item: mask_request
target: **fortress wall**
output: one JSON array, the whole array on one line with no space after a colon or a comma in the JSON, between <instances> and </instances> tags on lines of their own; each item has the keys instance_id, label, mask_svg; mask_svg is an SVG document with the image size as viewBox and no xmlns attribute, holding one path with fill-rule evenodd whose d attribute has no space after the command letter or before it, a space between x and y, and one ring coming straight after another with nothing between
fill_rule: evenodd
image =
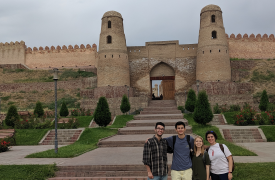
<instances>
[{"instance_id":1,"label":"fortress wall","mask_svg":"<svg viewBox=\"0 0 275 180\"><path fill-rule=\"evenodd\" d=\"M1 84L0 87L1 92L12 92L29 91L33 91L33 90L41 92L48 90L54 90L54 82L39 82L35 83L26 83L6 84ZM63 81L58 81L57 86L58 89L70 89L83 88L87 88L96 87L96 83L97 83L96 79L98 79L95 77L91 77L89 78L85 78L77 80Z\"/></svg>"},{"instance_id":2,"label":"fortress wall","mask_svg":"<svg viewBox=\"0 0 275 180\"><path fill-rule=\"evenodd\" d=\"M49 66L54 67L60 67L65 66L69 67L82 66L93 66L97 67L97 47L95 44L91 47L89 44L85 47L83 44L79 46L77 45L73 46L69 45L67 48L65 45L61 47L59 46L56 47L52 46L50 48L46 46L45 48L41 47L39 47L39 49L35 47L32 49L30 47L26 49L26 65L31 68L48 68Z\"/></svg>"},{"instance_id":3,"label":"fortress wall","mask_svg":"<svg viewBox=\"0 0 275 180\"><path fill-rule=\"evenodd\" d=\"M229 46L229 52L230 58L234 58L255 59L274 59L275 57L275 39L273 34L272 33L269 37L266 33L262 37L259 33L256 37L254 36L256 35L252 34L248 37L247 33L243 35L239 34L235 37L235 35L231 34L229 38L227 35L227 38Z\"/></svg>"},{"instance_id":4,"label":"fortress wall","mask_svg":"<svg viewBox=\"0 0 275 180\"><path fill-rule=\"evenodd\" d=\"M147 42L145 47L140 48L140 54L141 55L130 55L135 53L138 54L139 52L133 52L134 49L139 49L136 47L128 47L130 70L130 75L131 87L135 88L139 92L145 93L149 95L151 92L150 77L151 69L161 62L166 64L172 68L175 74L175 88L176 92L184 91L184 89L188 89L191 85L195 83L196 77L196 51L195 49L197 45L179 45L177 41L165 41L163 42ZM147 54L143 52L143 51L147 51ZM162 71L165 72L165 67ZM132 53L129 53L130 49ZM188 56L192 54L194 56ZM189 50L187 49L189 46ZM184 51L183 46L185 49Z\"/></svg>"},{"instance_id":5,"label":"fortress wall","mask_svg":"<svg viewBox=\"0 0 275 180\"><path fill-rule=\"evenodd\" d=\"M197 56L197 52L198 44L186 44L184 45L180 45L177 47L176 54L177 57L195 56Z\"/></svg>"},{"instance_id":6,"label":"fortress wall","mask_svg":"<svg viewBox=\"0 0 275 180\"><path fill-rule=\"evenodd\" d=\"M148 49L147 51L146 46L129 46L131 47L127 47L128 57L129 55L128 59L135 59L144 57L148 57Z\"/></svg>"},{"instance_id":7,"label":"fortress wall","mask_svg":"<svg viewBox=\"0 0 275 180\"><path fill-rule=\"evenodd\" d=\"M25 42L23 41L20 42L20 44L17 40L14 44L14 42L6 43L8 42L4 43L6 44L0 43L0 64L25 64Z\"/></svg>"},{"instance_id":8,"label":"fortress wall","mask_svg":"<svg viewBox=\"0 0 275 180\"><path fill-rule=\"evenodd\" d=\"M249 73L251 72L247 71L252 69L257 65L254 60L242 60L240 61L231 61L231 74L232 78L231 78L233 82L238 81L242 81L240 80L247 77L251 74Z\"/></svg>"}]
</instances>

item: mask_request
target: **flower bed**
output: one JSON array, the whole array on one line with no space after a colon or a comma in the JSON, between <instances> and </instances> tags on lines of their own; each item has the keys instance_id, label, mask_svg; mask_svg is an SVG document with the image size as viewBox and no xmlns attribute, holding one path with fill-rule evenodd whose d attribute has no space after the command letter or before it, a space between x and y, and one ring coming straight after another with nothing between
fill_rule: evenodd
<instances>
[{"instance_id":1,"label":"flower bed","mask_svg":"<svg viewBox=\"0 0 275 180\"><path fill-rule=\"evenodd\" d=\"M5 140L6 139L2 139L0 142L0 153L3 152L7 151L11 148L10 144L12 144L10 142Z\"/></svg>"}]
</instances>

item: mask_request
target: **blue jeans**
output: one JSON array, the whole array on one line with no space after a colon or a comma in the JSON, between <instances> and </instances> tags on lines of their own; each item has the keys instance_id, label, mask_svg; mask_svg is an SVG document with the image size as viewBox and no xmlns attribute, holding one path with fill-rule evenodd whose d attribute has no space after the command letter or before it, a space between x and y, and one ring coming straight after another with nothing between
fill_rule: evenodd
<instances>
[{"instance_id":1,"label":"blue jeans","mask_svg":"<svg viewBox=\"0 0 275 180\"><path fill-rule=\"evenodd\" d=\"M154 178L152 179L150 179L148 176L147 180L163 180L167 180L168 176L168 175L164 176L154 176Z\"/></svg>"},{"instance_id":2,"label":"blue jeans","mask_svg":"<svg viewBox=\"0 0 275 180\"><path fill-rule=\"evenodd\" d=\"M211 179L212 180L228 180L228 173L222 174L216 174L210 173Z\"/></svg>"}]
</instances>

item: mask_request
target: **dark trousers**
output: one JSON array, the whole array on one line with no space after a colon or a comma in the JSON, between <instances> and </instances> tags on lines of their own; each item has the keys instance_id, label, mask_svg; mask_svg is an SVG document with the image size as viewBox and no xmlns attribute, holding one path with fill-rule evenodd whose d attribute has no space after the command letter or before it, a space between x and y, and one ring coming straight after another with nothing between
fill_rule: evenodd
<instances>
[{"instance_id":1,"label":"dark trousers","mask_svg":"<svg viewBox=\"0 0 275 180\"><path fill-rule=\"evenodd\" d=\"M228 180L228 173L222 174L216 174L210 173L211 179L212 180Z\"/></svg>"}]
</instances>

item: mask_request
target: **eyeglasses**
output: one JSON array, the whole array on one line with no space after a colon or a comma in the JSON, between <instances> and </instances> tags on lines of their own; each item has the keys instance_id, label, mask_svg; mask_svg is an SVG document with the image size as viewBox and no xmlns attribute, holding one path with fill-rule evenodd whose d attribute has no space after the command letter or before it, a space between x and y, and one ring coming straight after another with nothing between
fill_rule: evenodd
<instances>
[{"instance_id":1,"label":"eyeglasses","mask_svg":"<svg viewBox=\"0 0 275 180\"><path fill-rule=\"evenodd\" d=\"M156 128L159 130L164 131L166 129L162 128Z\"/></svg>"}]
</instances>

